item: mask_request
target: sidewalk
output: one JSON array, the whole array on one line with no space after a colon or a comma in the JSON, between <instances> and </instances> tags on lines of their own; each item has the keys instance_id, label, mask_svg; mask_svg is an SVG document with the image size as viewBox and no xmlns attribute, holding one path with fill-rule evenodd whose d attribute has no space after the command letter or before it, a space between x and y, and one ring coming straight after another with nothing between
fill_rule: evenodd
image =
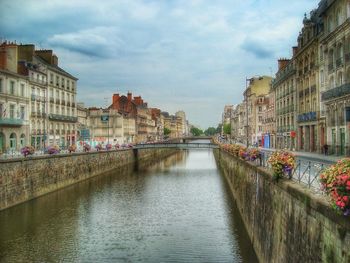
<instances>
[{"instance_id":1,"label":"sidewalk","mask_svg":"<svg viewBox=\"0 0 350 263\"><path fill-rule=\"evenodd\" d=\"M294 151L286 150L289 152L290 152L299 157L304 157L302 158L316 161L331 163L334 163L343 158L345 158L345 156L326 155L322 154L306 152ZM270 152L276 151L277 150L273 148L269 148L257 147L263 151Z\"/></svg>"}]
</instances>

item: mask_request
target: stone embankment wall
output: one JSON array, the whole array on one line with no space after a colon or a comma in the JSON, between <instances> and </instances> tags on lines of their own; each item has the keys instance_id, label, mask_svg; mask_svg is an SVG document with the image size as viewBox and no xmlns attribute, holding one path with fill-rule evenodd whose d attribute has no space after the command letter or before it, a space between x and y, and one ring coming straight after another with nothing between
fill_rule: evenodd
<instances>
[{"instance_id":1,"label":"stone embankment wall","mask_svg":"<svg viewBox=\"0 0 350 263\"><path fill-rule=\"evenodd\" d=\"M336 214L327 201L326 197L314 194L300 185L287 179L283 179L277 182L272 180L272 174L268 170L258 167L251 163L240 160L221 150L214 150L216 159L230 186L246 228L260 261L268 263L274 262L278 263L285 262L291 263L322 262L338 263L343 262L350 262L350 220L344 216Z\"/></svg>"},{"instance_id":2,"label":"stone embankment wall","mask_svg":"<svg viewBox=\"0 0 350 263\"><path fill-rule=\"evenodd\" d=\"M79 153L59 155L31 157L0 161L0 210L4 209L29 200L92 177L121 167L127 165L146 163L154 159L158 160L166 157L177 151L176 149L141 149L136 152L132 149L127 150L109 151L83 153Z\"/></svg>"}]
</instances>

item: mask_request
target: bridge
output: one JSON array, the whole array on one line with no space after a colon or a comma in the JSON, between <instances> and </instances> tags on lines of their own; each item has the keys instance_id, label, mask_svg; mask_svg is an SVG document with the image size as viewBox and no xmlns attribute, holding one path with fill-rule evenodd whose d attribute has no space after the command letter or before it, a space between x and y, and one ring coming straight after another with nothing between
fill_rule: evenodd
<instances>
[{"instance_id":1,"label":"bridge","mask_svg":"<svg viewBox=\"0 0 350 263\"><path fill-rule=\"evenodd\" d=\"M169 148L188 149L217 149L220 147L216 144L212 143L193 143L195 142L188 143L184 142L180 143L174 143L168 142L170 143L162 143L142 144L138 144L133 147L135 149L140 149L159 148Z\"/></svg>"}]
</instances>

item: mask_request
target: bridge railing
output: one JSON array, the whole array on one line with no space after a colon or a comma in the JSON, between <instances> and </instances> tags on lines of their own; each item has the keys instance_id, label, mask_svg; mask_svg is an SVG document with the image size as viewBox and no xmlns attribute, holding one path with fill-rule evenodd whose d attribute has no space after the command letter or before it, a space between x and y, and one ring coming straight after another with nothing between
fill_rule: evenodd
<instances>
[{"instance_id":1,"label":"bridge railing","mask_svg":"<svg viewBox=\"0 0 350 263\"><path fill-rule=\"evenodd\" d=\"M145 144L138 144L133 147L137 149L148 148L219 148L218 145L217 145L213 143L173 143L169 142L171 143L163 143Z\"/></svg>"}]
</instances>

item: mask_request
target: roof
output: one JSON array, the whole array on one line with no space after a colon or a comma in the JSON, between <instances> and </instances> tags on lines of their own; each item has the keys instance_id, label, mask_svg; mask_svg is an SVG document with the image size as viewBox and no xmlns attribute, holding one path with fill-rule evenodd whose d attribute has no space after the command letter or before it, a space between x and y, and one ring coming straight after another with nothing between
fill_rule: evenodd
<instances>
[{"instance_id":1,"label":"roof","mask_svg":"<svg viewBox=\"0 0 350 263\"><path fill-rule=\"evenodd\" d=\"M59 73L75 80L77 80L79 79L75 77L64 70L58 66L54 65L51 64L46 61L40 57L36 55L33 56L40 61L40 62L44 64L50 69Z\"/></svg>"}]
</instances>

